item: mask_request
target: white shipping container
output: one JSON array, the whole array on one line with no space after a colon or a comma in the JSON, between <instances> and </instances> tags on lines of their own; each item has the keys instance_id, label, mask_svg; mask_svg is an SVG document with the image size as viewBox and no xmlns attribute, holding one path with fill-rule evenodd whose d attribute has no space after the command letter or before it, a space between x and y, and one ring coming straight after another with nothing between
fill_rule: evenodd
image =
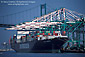
<instances>
[{"instance_id":1,"label":"white shipping container","mask_svg":"<svg viewBox=\"0 0 85 57\"><path fill-rule=\"evenodd\" d=\"M43 35L40 35L40 37L43 37Z\"/></svg>"},{"instance_id":2,"label":"white shipping container","mask_svg":"<svg viewBox=\"0 0 85 57\"><path fill-rule=\"evenodd\" d=\"M21 36L19 35L17 35L17 39L21 39Z\"/></svg>"},{"instance_id":3,"label":"white shipping container","mask_svg":"<svg viewBox=\"0 0 85 57\"><path fill-rule=\"evenodd\" d=\"M40 40L40 37L38 37L38 40Z\"/></svg>"},{"instance_id":4,"label":"white shipping container","mask_svg":"<svg viewBox=\"0 0 85 57\"><path fill-rule=\"evenodd\" d=\"M47 37L42 37L41 41L42 40L45 40L46 38Z\"/></svg>"},{"instance_id":5,"label":"white shipping container","mask_svg":"<svg viewBox=\"0 0 85 57\"><path fill-rule=\"evenodd\" d=\"M29 34L29 31L17 31L17 34Z\"/></svg>"},{"instance_id":6,"label":"white shipping container","mask_svg":"<svg viewBox=\"0 0 85 57\"><path fill-rule=\"evenodd\" d=\"M39 28L41 26L35 26L35 28Z\"/></svg>"},{"instance_id":7,"label":"white shipping container","mask_svg":"<svg viewBox=\"0 0 85 57\"><path fill-rule=\"evenodd\" d=\"M17 35L17 39L21 39L21 36L26 36L24 35Z\"/></svg>"},{"instance_id":8,"label":"white shipping container","mask_svg":"<svg viewBox=\"0 0 85 57\"><path fill-rule=\"evenodd\" d=\"M59 31L55 31L55 33L59 33Z\"/></svg>"},{"instance_id":9,"label":"white shipping container","mask_svg":"<svg viewBox=\"0 0 85 57\"><path fill-rule=\"evenodd\" d=\"M48 36L48 39L52 39L56 37L53 36Z\"/></svg>"},{"instance_id":10,"label":"white shipping container","mask_svg":"<svg viewBox=\"0 0 85 57\"><path fill-rule=\"evenodd\" d=\"M17 39L16 41L17 43L21 43L21 40Z\"/></svg>"}]
</instances>

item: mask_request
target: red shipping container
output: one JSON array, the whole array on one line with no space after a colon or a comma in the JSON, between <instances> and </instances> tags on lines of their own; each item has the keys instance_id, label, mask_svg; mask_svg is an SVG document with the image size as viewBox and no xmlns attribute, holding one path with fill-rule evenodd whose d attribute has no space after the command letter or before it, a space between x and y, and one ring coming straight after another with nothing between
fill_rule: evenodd
<instances>
[{"instance_id":1,"label":"red shipping container","mask_svg":"<svg viewBox=\"0 0 85 57\"><path fill-rule=\"evenodd\" d=\"M25 38L27 36L22 36L22 38Z\"/></svg>"},{"instance_id":2,"label":"red shipping container","mask_svg":"<svg viewBox=\"0 0 85 57\"><path fill-rule=\"evenodd\" d=\"M66 31L63 31L62 33L63 37L66 33Z\"/></svg>"},{"instance_id":3,"label":"red shipping container","mask_svg":"<svg viewBox=\"0 0 85 57\"><path fill-rule=\"evenodd\" d=\"M48 35L44 35L42 36L46 36Z\"/></svg>"},{"instance_id":4,"label":"red shipping container","mask_svg":"<svg viewBox=\"0 0 85 57\"><path fill-rule=\"evenodd\" d=\"M55 33L55 31L52 32Z\"/></svg>"},{"instance_id":5,"label":"red shipping container","mask_svg":"<svg viewBox=\"0 0 85 57\"><path fill-rule=\"evenodd\" d=\"M66 32L67 31L62 32L65 34Z\"/></svg>"},{"instance_id":6,"label":"red shipping container","mask_svg":"<svg viewBox=\"0 0 85 57\"><path fill-rule=\"evenodd\" d=\"M34 38L34 36L31 37Z\"/></svg>"},{"instance_id":7,"label":"red shipping container","mask_svg":"<svg viewBox=\"0 0 85 57\"><path fill-rule=\"evenodd\" d=\"M45 33L42 33L42 35L45 35Z\"/></svg>"},{"instance_id":8,"label":"red shipping container","mask_svg":"<svg viewBox=\"0 0 85 57\"><path fill-rule=\"evenodd\" d=\"M58 33L55 33L55 36L58 36Z\"/></svg>"},{"instance_id":9,"label":"red shipping container","mask_svg":"<svg viewBox=\"0 0 85 57\"><path fill-rule=\"evenodd\" d=\"M53 31L53 35L55 35L55 31Z\"/></svg>"},{"instance_id":10,"label":"red shipping container","mask_svg":"<svg viewBox=\"0 0 85 57\"><path fill-rule=\"evenodd\" d=\"M39 33L39 31L36 32Z\"/></svg>"},{"instance_id":11,"label":"red shipping container","mask_svg":"<svg viewBox=\"0 0 85 57\"><path fill-rule=\"evenodd\" d=\"M37 35L37 37L40 37L40 35Z\"/></svg>"},{"instance_id":12,"label":"red shipping container","mask_svg":"<svg viewBox=\"0 0 85 57\"><path fill-rule=\"evenodd\" d=\"M47 34L50 35L50 33Z\"/></svg>"},{"instance_id":13,"label":"red shipping container","mask_svg":"<svg viewBox=\"0 0 85 57\"><path fill-rule=\"evenodd\" d=\"M30 37L30 34L29 35Z\"/></svg>"}]
</instances>

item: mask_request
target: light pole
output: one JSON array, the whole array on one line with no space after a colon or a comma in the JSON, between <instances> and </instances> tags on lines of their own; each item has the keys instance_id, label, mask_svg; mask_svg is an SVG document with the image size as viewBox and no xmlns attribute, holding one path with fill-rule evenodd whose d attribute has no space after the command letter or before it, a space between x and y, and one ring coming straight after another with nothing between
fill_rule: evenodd
<instances>
[{"instance_id":1,"label":"light pole","mask_svg":"<svg viewBox=\"0 0 85 57\"><path fill-rule=\"evenodd\" d=\"M7 42L3 42L2 45L5 46L7 52L7 47L8 43Z\"/></svg>"}]
</instances>

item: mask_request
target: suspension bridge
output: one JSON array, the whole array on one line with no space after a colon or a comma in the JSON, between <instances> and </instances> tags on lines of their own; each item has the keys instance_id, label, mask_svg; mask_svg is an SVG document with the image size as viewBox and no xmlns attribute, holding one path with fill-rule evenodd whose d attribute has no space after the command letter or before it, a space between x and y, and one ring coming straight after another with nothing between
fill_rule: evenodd
<instances>
[{"instance_id":1,"label":"suspension bridge","mask_svg":"<svg viewBox=\"0 0 85 57\"><path fill-rule=\"evenodd\" d=\"M54 31L58 31L62 33L61 34L65 36L65 35L68 36L69 39L67 43L64 45L63 46L67 45L67 48L69 48L69 46L74 47L75 47L75 46L80 48L80 47L82 47L81 49L84 51L85 51L85 15L80 13L75 12L77 11L72 11L68 9L64 8L62 8L58 10L56 10L47 14L46 15L46 10L47 6L45 5L41 5L41 8L40 6L41 11L40 11L41 15L40 17L36 17L37 16L39 16L40 15L39 13L40 12L36 13L30 9L20 12L4 16L0 16L2 20L1 22L2 22L0 25L2 27L6 27L6 30L15 30L18 32L16 33L23 34L27 34L25 33L29 34L28 31L41 31L41 29L45 29L45 31L47 31L49 26L50 26L52 27L48 30L52 31L54 30L52 26L52 25L56 25L59 27ZM39 9L37 9L37 7L39 8L40 7L39 6L36 7L34 7L35 12L36 10L38 11ZM43 8L44 10L45 13L43 15ZM35 17L37 18L33 18L34 15ZM16 25L13 24L17 23L16 24ZM30 16L30 20L29 18ZM20 24L17 24L18 23Z\"/></svg>"}]
</instances>

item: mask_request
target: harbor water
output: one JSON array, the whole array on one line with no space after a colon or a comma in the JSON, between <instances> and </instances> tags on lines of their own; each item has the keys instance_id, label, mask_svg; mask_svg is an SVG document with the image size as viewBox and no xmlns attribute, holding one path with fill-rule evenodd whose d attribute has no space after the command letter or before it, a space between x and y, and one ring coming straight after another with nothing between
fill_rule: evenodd
<instances>
[{"instance_id":1,"label":"harbor water","mask_svg":"<svg viewBox=\"0 0 85 57\"><path fill-rule=\"evenodd\" d=\"M0 52L0 57L85 57L85 53L22 53L10 52Z\"/></svg>"}]
</instances>

